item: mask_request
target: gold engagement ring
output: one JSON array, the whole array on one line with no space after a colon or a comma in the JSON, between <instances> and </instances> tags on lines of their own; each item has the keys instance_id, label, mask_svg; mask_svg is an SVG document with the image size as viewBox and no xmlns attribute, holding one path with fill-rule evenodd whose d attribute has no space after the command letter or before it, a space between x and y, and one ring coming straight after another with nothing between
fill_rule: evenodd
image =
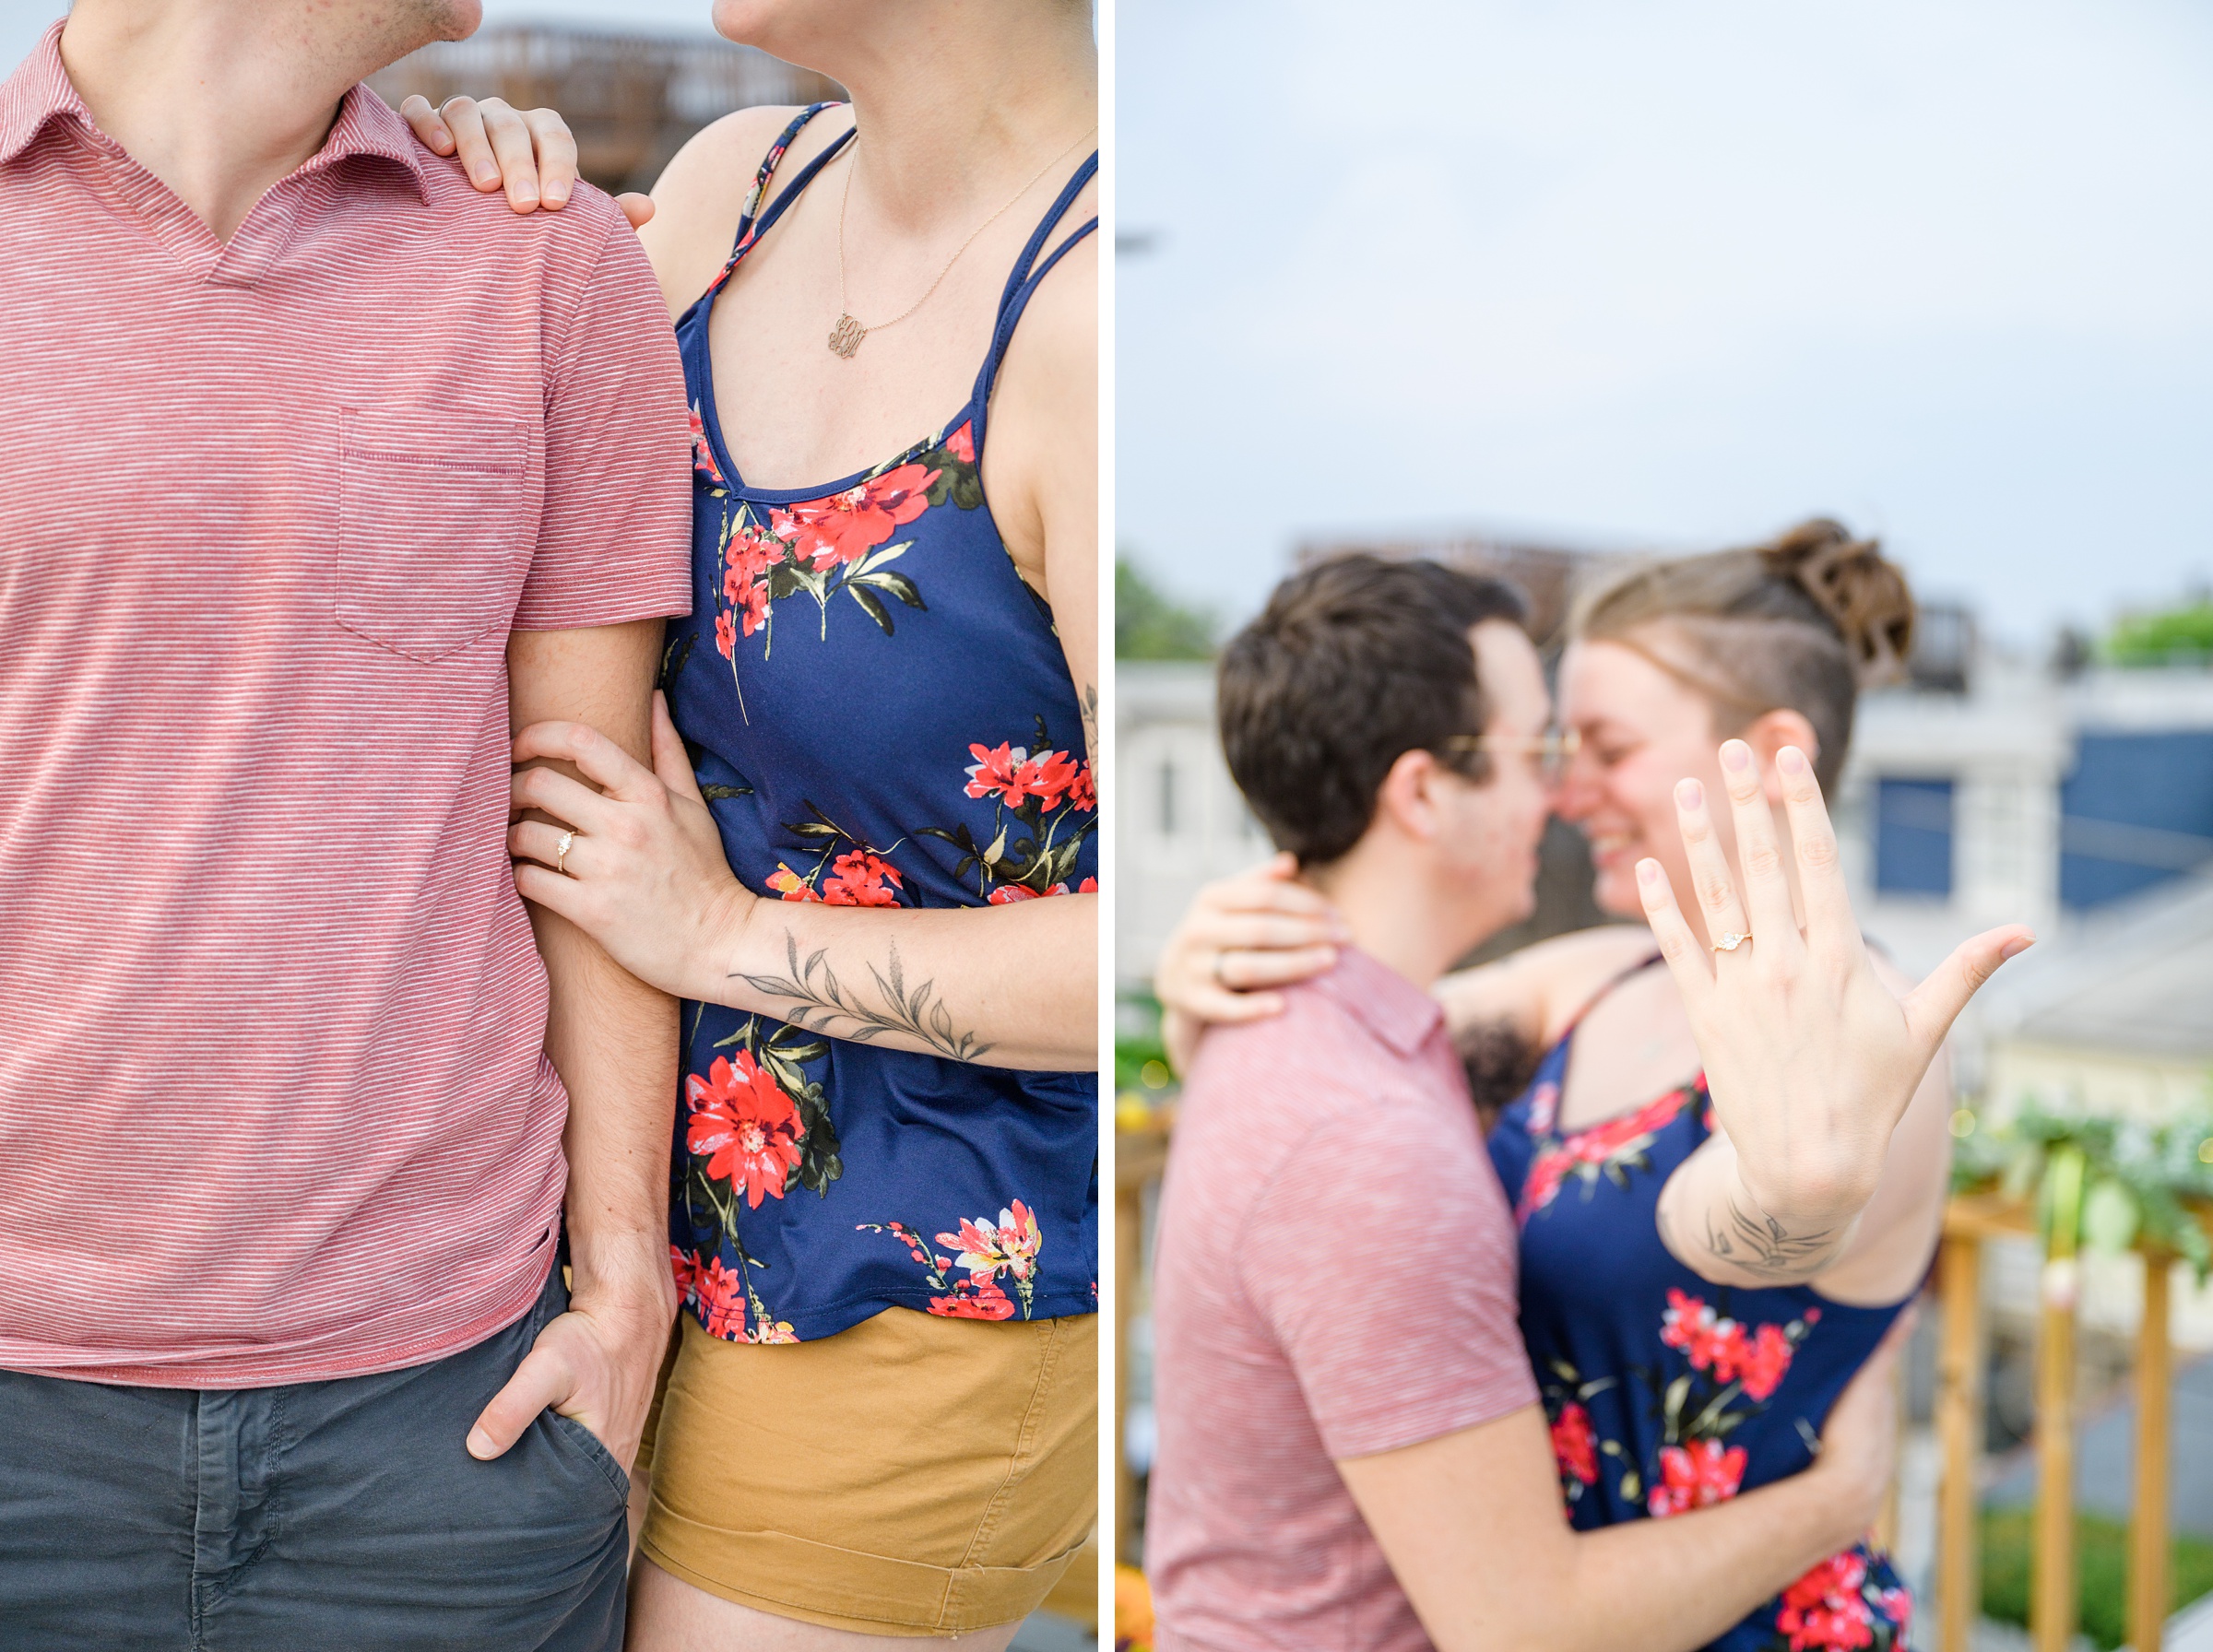
<instances>
[{"instance_id":1,"label":"gold engagement ring","mask_svg":"<svg viewBox=\"0 0 2213 1652\"><path fill-rule=\"evenodd\" d=\"M563 831L557 845L556 861L556 869L558 874L565 876L565 856L574 844L575 833L572 831Z\"/></svg>"},{"instance_id":2,"label":"gold engagement ring","mask_svg":"<svg viewBox=\"0 0 2213 1652\"><path fill-rule=\"evenodd\" d=\"M1734 951L1743 945L1751 941L1753 938L1748 933L1730 932L1722 936L1712 943L1712 950L1717 951Z\"/></svg>"}]
</instances>

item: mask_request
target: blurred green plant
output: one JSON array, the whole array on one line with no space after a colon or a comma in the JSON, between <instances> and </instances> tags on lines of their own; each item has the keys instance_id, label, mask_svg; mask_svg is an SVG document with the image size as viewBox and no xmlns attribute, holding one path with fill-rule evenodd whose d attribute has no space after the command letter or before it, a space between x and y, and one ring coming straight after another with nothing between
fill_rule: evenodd
<instances>
[{"instance_id":1,"label":"blurred green plant","mask_svg":"<svg viewBox=\"0 0 2213 1652\"><path fill-rule=\"evenodd\" d=\"M1179 603L1150 583L1127 556L1118 556L1116 566L1116 652L1118 659L1207 661L1215 655L1214 617L1201 608Z\"/></svg>"},{"instance_id":2,"label":"blurred green plant","mask_svg":"<svg viewBox=\"0 0 2213 1652\"><path fill-rule=\"evenodd\" d=\"M1116 1056L1117 1124L1123 1128L1143 1128L1153 1123L1155 1112L1171 1099L1177 1087L1159 1032L1161 1007L1150 991L1131 990L1118 995Z\"/></svg>"},{"instance_id":3,"label":"blurred green plant","mask_svg":"<svg viewBox=\"0 0 2213 1652\"><path fill-rule=\"evenodd\" d=\"M2159 1127L2098 1114L2077 1103L2057 1109L2030 1095L2010 1117L1994 1125L1964 1106L1953 1115L1955 1191L1996 1188L2015 1198L2034 1197L2047 1250L2082 1247L2110 1255L2124 1250L2141 1235L2192 1262L2202 1284L2213 1270L2213 1242L2184 1199L2213 1199L2213 1090L2207 1099Z\"/></svg>"},{"instance_id":4,"label":"blurred green plant","mask_svg":"<svg viewBox=\"0 0 2213 1652\"><path fill-rule=\"evenodd\" d=\"M2154 613L2127 616L2116 623L2104 643L2103 653L2110 662L2125 667L2213 663L2213 600L2202 599L2183 606Z\"/></svg>"},{"instance_id":5,"label":"blurred green plant","mask_svg":"<svg viewBox=\"0 0 2213 1652\"><path fill-rule=\"evenodd\" d=\"M2077 1514L2076 1556L2080 1594L2078 1611L2081 1629L2102 1652L2112 1652L2126 1641L2127 1527L2092 1515ZM1984 1509L1982 1518L1982 1590L1984 1617L2026 1627L2030 1592L2034 1511L2025 1508ZM2171 1550L2172 1611L2213 1591L2213 1543L2187 1535L2177 1535Z\"/></svg>"}]
</instances>

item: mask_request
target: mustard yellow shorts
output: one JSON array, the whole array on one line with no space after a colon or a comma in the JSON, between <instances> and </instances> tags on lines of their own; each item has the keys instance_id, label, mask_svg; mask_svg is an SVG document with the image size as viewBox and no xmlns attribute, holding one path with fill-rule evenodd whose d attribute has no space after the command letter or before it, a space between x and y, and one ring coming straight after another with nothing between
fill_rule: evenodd
<instances>
[{"instance_id":1,"label":"mustard yellow shorts","mask_svg":"<svg viewBox=\"0 0 2213 1652\"><path fill-rule=\"evenodd\" d=\"M846 1331L812 1343L755 1345L721 1340L684 1314L638 1459L650 1469L650 1497L640 1546L645 1558L695 1587L760 1611L822 1625L884 1635L942 1636L1021 1620L1043 1600L1096 1523L1096 1316L1000 1322L942 1318L895 1306Z\"/></svg>"}]
</instances>

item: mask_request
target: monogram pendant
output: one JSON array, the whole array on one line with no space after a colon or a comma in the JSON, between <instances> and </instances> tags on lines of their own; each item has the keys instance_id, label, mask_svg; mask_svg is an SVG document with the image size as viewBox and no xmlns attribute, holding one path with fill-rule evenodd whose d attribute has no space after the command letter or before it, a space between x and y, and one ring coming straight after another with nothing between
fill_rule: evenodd
<instances>
[{"instance_id":1,"label":"monogram pendant","mask_svg":"<svg viewBox=\"0 0 2213 1652\"><path fill-rule=\"evenodd\" d=\"M854 356L866 336L868 329L848 314L842 314L827 338L827 348L842 359L849 360Z\"/></svg>"}]
</instances>

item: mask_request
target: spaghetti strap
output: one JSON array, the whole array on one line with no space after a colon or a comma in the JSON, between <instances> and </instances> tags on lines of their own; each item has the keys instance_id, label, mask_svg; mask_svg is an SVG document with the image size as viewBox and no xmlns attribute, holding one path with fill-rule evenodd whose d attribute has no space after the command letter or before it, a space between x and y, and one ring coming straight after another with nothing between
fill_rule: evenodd
<instances>
[{"instance_id":1,"label":"spaghetti strap","mask_svg":"<svg viewBox=\"0 0 2213 1652\"><path fill-rule=\"evenodd\" d=\"M1562 1029L1555 1044L1564 1044L1592 1010L1602 1001L1631 979L1663 962L1663 955L1655 950L1637 963L1620 971L1611 976L1593 993L1588 997Z\"/></svg>"},{"instance_id":2,"label":"spaghetti strap","mask_svg":"<svg viewBox=\"0 0 2213 1652\"><path fill-rule=\"evenodd\" d=\"M848 128L814 158L764 213L761 211L775 173L789 146L809 123L824 110L841 106L825 100L805 108L787 125L764 156L744 205L731 252L720 272L693 305L711 301L751 248L829 161L835 158L852 140L858 128Z\"/></svg>"},{"instance_id":3,"label":"spaghetti strap","mask_svg":"<svg viewBox=\"0 0 2213 1652\"><path fill-rule=\"evenodd\" d=\"M1098 171L1098 153L1095 150L1079 167L1045 214L1013 266L1000 300L991 346L976 380L971 401L974 443L979 455L984 445L991 394L998 372L1019 321L1042 280L1071 247L1097 230L1099 219L1095 216L1071 232L1040 262L1039 255L1048 239L1068 213L1075 199Z\"/></svg>"}]
</instances>

